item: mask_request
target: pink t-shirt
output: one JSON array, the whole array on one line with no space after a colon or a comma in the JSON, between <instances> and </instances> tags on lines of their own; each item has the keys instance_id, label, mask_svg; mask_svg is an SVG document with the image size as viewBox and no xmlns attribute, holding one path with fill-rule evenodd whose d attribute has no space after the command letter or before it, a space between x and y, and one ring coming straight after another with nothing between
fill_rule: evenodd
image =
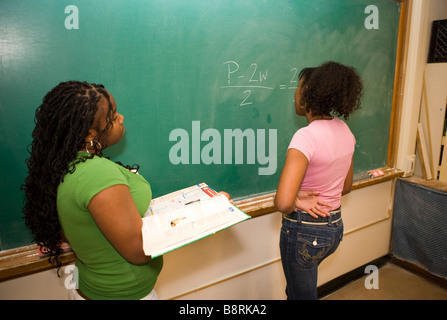
<instances>
[{"instance_id":1,"label":"pink t-shirt","mask_svg":"<svg viewBox=\"0 0 447 320\"><path fill-rule=\"evenodd\" d=\"M312 190L320 192L319 198L331 204L331 210L337 209L340 205L342 192L345 179L350 167L355 145L355 138L347 125L337 117L331 120L314 120L309 125L298 130L294 135L288 148L297 149L305 155L309 162L308 167L299 190Z\"/></svg>"}]
</instances>

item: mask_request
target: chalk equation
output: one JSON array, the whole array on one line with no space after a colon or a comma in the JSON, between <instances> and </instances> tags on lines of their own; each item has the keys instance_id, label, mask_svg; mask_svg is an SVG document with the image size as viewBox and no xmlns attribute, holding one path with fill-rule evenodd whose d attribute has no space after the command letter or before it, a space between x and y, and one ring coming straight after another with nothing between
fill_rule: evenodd
<instances>
[{"instance_id":1,"label":"chalk equation","mask_svg":"<svg viewBox=\"0 0 447 320\"><path fill-rule=\"evenodd\" d=\"M289 70L289 75L285 82L274 86L269 83L269 73L268 69L260 69L257 63L252 63L244 70L241 69L239 63L235 61L227 61L222 64L226 66L227 83L220 87L224 89L237 89L242 90L242 98L239 106L245 106L254 104L253 95L254 90L273 90L277 89L282 90L296 90L298 83L298 69L294 67Z\"/></svg>"}]
</instances>

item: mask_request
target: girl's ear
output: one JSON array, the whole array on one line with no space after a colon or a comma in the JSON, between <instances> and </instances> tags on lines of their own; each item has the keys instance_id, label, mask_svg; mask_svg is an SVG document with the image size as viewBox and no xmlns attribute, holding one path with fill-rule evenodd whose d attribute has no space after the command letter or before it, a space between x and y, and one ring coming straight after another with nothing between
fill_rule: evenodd
<instances>
[{"instance_id":1,"label":"girl's ear","mask_svg":"<svg viewBox=\"0 0 447 320\"><path fill-rule=\"evenodd\" d=\"M97 131L94 129L89 129L88 135L85 138L85 142L89 142L95 140L95 138L97 135Z\"/></svg>"}]
</instances>

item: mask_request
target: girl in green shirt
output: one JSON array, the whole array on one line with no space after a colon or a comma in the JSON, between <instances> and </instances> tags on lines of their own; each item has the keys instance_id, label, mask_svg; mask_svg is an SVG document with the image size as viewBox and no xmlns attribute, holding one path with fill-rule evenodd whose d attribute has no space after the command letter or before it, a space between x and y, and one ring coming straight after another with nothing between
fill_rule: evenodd
<instances>
[{"instance_id":1,"label":"girl in green shirt","mask_svg":"<svg viewBox=\"0 0 447 320\"><path fill-rule=\"evenodd\" d=\"M84 298L95 299L139 299L156 296L152 290L162 267L162 258L152 260L144 254L142 243L142 217L148 208L151 198L150 184L141 176L103 157L101 150L120 142L125 132L123 116L118 113L114 97L101 85L91 84L84 82L70 81L61 83L47 94L36 112L36 126L33 132L33 139L30 157L27 162L29 173L24 186L26 199L24 208L25 222L31 230L37 243L49 249L51 260L60 268L59 256L61 252L60 244L63 234L77 256L76 265L79 277L77 293Z\"/></svg>"}]
</instances>

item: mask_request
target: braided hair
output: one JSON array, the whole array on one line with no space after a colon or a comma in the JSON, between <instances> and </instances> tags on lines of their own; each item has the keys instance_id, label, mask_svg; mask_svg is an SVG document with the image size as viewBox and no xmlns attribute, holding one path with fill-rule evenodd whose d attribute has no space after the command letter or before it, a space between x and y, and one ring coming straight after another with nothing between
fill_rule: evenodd
<instances>
[{"instance_id":1,"label":"braided hair","mask_svg":"<svg viewBox=\"0 0 447 320\"><path fill-rule=\"evenodd\" d=\"M107 99L109 106L106 118L106 127L94 138L101 143L112 124L112 118L113 110L108 93L101 84L90 84L86 82L69 81L61 83L45 95L42 103L37 109L35 115L35 127L32 133L33 140L31 146L30 157L26 162L28 169L28 175L22 188L25 192L25 198L23 211L25 223L31 230L34 240L37 244L45 247L50 254L49 260L55 267L60 267L61 263L58 258L62 251L60 247L62 238L56 203L58 186L66 174L74 172L76 164L89 158L93 158L93 154L87 155L76 160L78 150L84 149L86 145L85 139L94 124L95 116L98 110L98 103L102 97ZM95 154L102 157L102 153L98 145L94 144Z\"/></svg>"},{"instance_id":2,"label":"braided hair","mask_svg":"<svg viewBox=\"0 0 447 320\"><path fill-rule=\"evenodd\" d=\"M306 68L302 70L299 76L304 78L304 85L301 93L300 104L306 107L306 111L311 110L313 115L329 115L332 113L338 117L343 116L346 120L351 113L360 108L360 100L363 93L363 84L361 79L357 72L354 68L330 61L325 63L318 67L314 68Z\"/></svg>"}]
</instances>

